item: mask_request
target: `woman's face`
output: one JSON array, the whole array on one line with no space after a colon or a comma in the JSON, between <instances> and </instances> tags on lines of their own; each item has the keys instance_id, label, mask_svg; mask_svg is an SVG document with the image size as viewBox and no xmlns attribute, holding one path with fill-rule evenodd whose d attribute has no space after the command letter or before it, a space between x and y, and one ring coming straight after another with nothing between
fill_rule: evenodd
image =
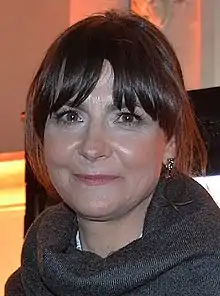
<instances>
[{"instance_id":1,"label":"woman's face","mask_svg":"<svg viewBox=\"0 0 220 296\"><path fill-rule=\"evenodd\" d=\"M82 217L92 220L105 221L117 219L130 212L142 207L148 203L158 182L163 162L169 157L174 157L174 144L167 142L163 131L140 106L136 106L134 116L125 108L120 111L114 107L112 97L113 75L112 69L109 63L105 62L100 80L94 90L83 104L76 108L64 106L47 121L44 137L44 146L45 160L51 181L63 200Z\"/></svg>"}]
</instances>

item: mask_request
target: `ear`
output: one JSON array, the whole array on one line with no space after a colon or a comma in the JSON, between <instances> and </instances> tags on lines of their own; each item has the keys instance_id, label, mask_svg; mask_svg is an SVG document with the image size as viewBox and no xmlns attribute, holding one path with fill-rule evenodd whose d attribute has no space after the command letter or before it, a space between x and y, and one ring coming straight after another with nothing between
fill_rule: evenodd
<instances>
[{"instance_id":1,"label":"ear","mask_svg":"<svg viewBox=\"0 0 220 296\"><path fill-rule=\"evenodd\" d=\"M168 157L169 158L175 158L176 156L176 140L174 136L173 136L167 143L165 147L163 160L163 164L166 165Z\"/></svg>"}]
</instances>

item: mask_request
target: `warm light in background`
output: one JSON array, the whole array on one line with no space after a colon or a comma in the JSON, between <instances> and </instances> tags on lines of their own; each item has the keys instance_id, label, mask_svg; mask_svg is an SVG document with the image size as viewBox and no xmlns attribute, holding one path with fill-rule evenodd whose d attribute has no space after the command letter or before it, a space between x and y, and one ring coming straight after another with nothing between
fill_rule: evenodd
<instances>
[{"instance_id":1,"label":"warm light in background","mask_svg":"<svg viewBox=\"0 0 220 296\"><path fill-rule=\"evenodd\" d=\"M0 211L4 210L5 208L10 206L10 210L12 209L11 207L20 207L25 205L25 163L24 159L19 159L21 160L5 161L1 161L0 164Z\"/></svg>"}]
</instances>

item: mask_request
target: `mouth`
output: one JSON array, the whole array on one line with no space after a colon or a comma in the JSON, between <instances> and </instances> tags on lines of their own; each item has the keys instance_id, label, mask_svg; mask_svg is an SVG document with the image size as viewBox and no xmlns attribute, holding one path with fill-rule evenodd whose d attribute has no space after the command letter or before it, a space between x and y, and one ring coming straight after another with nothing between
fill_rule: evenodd
<instances>
[{"instance_id":1,"label":"mouth","mask_svg":"<svg viewBox=\"0 0 220 296\"><path fill-rule=\"evenodd\" d=\"M75 178L80 182L83 183L88 186L96 186L105 185L119 179L119 176L111 175L104 175L100 174L94 175L78 174L74 174Z\"/></svg>"}]
</instances>

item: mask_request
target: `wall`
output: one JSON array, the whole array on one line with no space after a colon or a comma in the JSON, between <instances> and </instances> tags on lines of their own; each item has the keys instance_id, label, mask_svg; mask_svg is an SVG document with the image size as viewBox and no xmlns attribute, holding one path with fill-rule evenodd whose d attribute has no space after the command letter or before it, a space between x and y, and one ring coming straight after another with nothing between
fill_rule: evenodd
<instances>
[{"instance_id":1,"label":"wall","mask_svg":"<svg viewBox=\"0 0 220 296\"><path fill-rule=\"evenodd\" d=\"M220 86L220 24L220 0L185 0L180 3L174 2L172 16L171 14L171 19L164 31L170 41L173 45L179 58L183 71L187 89L191 89L206 88L216 86Z\"/></svg>"},{"instance_id":2,"label":"wall","mask_svg":"<svg viewBox=\"0 0 220 296\"><path fill-rule=\"evenodd\" d=\"M121 9L128 10L129 8L129 1L127 0L82 0L70 0L70 24L72 24L81 19L87 16L92 13L101 12L107 9Z\"/></svg>"},{"instance_id":3,"label":"wall","mask_svg":"<svg viewBox=\"0 0 220 296\"><path fill-rule=\"evenodd\" d=\"M203 43L202 43L204 50L203 61L202 59L203 65L202 71L203 75L203 84L208 87L213 85L216 86L220 86L220 0L209 0L211 1L202 0L202 14L203 20L202 24L203 32Z\"/></svg>"},{"instance_id":4,"label":"wall","mask_svg":"<svg viewBox=\"0 0 220 296\"><path fill-rule=\"evenodd\" d=\"M214 37L214 85L216 86L220 86L220 1L218 0L214 0L214 29L213 33Z\"/></svg>"},{"instance_id":5,"label":"wall","mask_svg":"<svg viewBox=\"0 0 220 296\"><path fill-rule=\"evenodd\" d=\"M174 2L170 18L164 30L164 32L173 46L176 52L182 67L183 72L187 89L196 89L201 87L201 32L201 9L200 0L188 1L186 0L180 3Z\"/></svg>"},{"instance_id":6,"label":"wall","mask_svg":"<svg viewBox=\"0 0 220 296\"><path fill-rule=\"evenodd\" d=\"M219 0L215 0L214 3L214 34L213 32L214 38L214 85L216 86L220 86L220 2Z\"/></svg>"},{"instance_id":7,"label":"wall","mask_svg":"<svg viewBox=\"0 0 220 296\"><path fill-rule=\"evenodd\" d=\"M34 72L47 47L59 32L69 25L69 0L40 0L36 1L24 0L15 1L11 0L0 0L0 36L1 40L0 53L0 146L0 152L23 150L23 126L20 120L20 113L25 109L25 99L28 87Z\"/></svg>"}]
</instances>

